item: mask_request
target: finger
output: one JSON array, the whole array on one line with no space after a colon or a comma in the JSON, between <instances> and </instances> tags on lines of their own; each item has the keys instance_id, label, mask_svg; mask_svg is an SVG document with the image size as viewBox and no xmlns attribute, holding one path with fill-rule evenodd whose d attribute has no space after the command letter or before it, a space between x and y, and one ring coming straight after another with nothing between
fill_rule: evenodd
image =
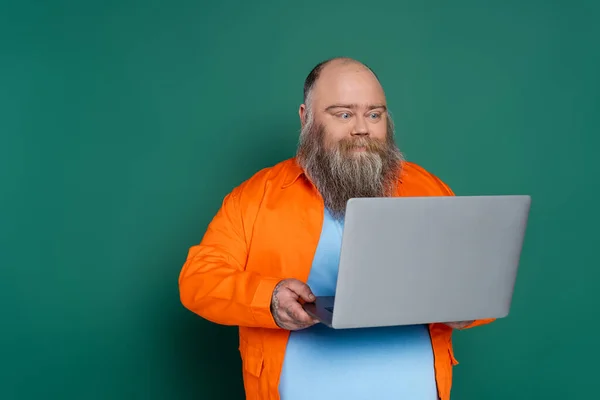
<instances>
[{"instance_id":1,"label":"finger","mask_svg":"<svg viewBox=\"0 0 600 400\"><path fill-rule=\"evenodd\" d=\"M286 310L286 313L290 322L289 323L293 325L298 327L302 327L306 325L308 323L307 322L296 316L293 311L289 310Z\"/></svg>"},{"instance_id":2,"label":"finger","mask_svg":"<svg viewBox=\"0 0 600 400\"><path fill-rule=\"evenodd\" d=\"M471 324L474 321L459 321L455 322L451 322L447 323L446 324L454 329L462 329Z\"/></svg>"},{"instance_id":3,"label":"finger","mask_svg":"<svg viewBox=\"0 0 600 400\"><path fill-rule=\"evenodd\" d=\"M282 326L283 327L287 329L294 329L296 324L294 320L286 311L282 311L279 319Z\"/></svg>"},{"instance_id":4,"label":"finger","mask_svg":"<svg viewBox=\"0 0 600 400\"><path fill-rule=\"evenodd\" d=\"M282 309L282 313L286 316L281 315L280 319L285 320L285 323L293 325L298 328L307 327L319 323L320 321L312 317L300 306L299 310L294 306L290 306ZM297 314L300 313L300 315Z\"/></svg>"},{"instance_id":5,"label":"finger","mask_svg":"<svg viewBox=\"0 0 600 400\"><path fill-rule=\"evenodd\" d=\"M285 308L280 308L277 313L275 319L278 325L283 328L289 330L296 329L296 322L294 318L290 315Z\"/></svg>"},{"instance_id":6,"label":"finger","mask_svg":"<svg viewBox=\"0 0 600 400\"><path fill-rule=\"evenodd\" d=\"M306 325L313 324L314 320L303 308L298 302L290 304L290 306L286 308L286 310L295 323Z\"/></svg>"},{"instance_id":7,"label":"finger","mask_svg":"<svg viewBox=\"0 0 600 400\"><path fill-rule=\"evenodd\" d=\"M294 280L289 283L288 288L306 302L313 302L315 299L315 297L308 285L298 280Z\"/></svg>"},{"instance_id":8,"label":"finger","mask_svg":"<svg viewBox=\"0 0 600 400\"><path fill-rule=\"evenodd\" d=\"M285 318L285 322L282 321L281 327L285 329L293 331L302 329L307 328L320 322L317 320L312 320L309 322L301 322L297 321L286 312L285 311L286 316Z\"/></svg>"},{"instance_id":9,"label":"finger","mask_svg":"<svg viewBox=\"0 0 600 400\"><path fill-rule=\"evenodd\" d=\"M296 302L290 306L293 315L292 317L297 321L308 324L310 326L321 322L309 314L300 303Z\"/></svg>"},{"instance_id":10,"label":"finger","mask_svg":"<svg viewBox=\"0 0 600 400\"><path fill-rule=\"evenodd\" d=\"M278 313L276 319L279 326L285 329L290 330L295 330L300 328L300 327L290 311L286 308L281 308Z\"/></svg>"}]
</instances>

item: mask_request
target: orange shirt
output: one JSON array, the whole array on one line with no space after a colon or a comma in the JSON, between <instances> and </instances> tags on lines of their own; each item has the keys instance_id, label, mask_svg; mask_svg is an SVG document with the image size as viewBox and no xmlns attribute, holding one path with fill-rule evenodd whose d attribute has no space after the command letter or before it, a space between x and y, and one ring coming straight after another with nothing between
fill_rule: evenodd
<instances>
[{"instance_id":1,"label":"orange shirt","mask_svg":"<svg viewBox=\"0 0 600 400\"><path fill-rule=\"evenodd\" d=\"M191 248L179 278L180 295L183 306L202 317L217 324L239 326L239 348L243 363L243 379L247 399L279 399L278 386L289 333L276 325L270 311L271 296L275 286L281 279L292 278L307 281L320 236L324 214L324 203L316 188L309 182L294 159L288 159L272 167L263 169L234 189L225 198L221 207L209 225L201 243ZM435 376L440 400L449 400L452 380L452 366L456 364L451 343L452 329L444 324L430 324L429 328L434 355ZM453 196L451 189L435 176L413 163L404 162L395 196ZM478 320L468 327L489 323L493 320Z\"/></svg>"}]
</instances>

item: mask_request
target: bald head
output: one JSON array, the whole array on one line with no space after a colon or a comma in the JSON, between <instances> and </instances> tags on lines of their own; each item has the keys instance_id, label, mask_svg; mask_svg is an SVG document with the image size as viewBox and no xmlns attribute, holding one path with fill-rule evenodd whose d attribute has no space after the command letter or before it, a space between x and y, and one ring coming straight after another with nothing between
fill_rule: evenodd
<instances>
[{"instance_id":1,"label":"bald head","mask_svg":"<svg viewBox=\"0 0 600 400\"><path fill-rule=\"evenodd\" d=\"M312 69L306 78L304 84L303 102L306 104L312 92L323 72L326 70L330 73L334 72L341 67L353 67L356 69L362 69L370 72L375 80L379 83L377 75L365 64L351 58L345 57L336 57L321 62Z\"/></svg>"},{"instance_id":2,"label":"bald head","mask_svg":"<svg viewBox=\"0 0 600 400\"><path fill-rule=\"evenodd\" d=\"M384 91L377 77L369 67L355 60L344 58L335 58L319 64L309 74L305 83L305 100L299 111L302 127L297 155L298 161L324 198L326 206L337 216L343 215L347 199L354 197L375 197L389 195L393 190L401 165L402 156L394 141L393 123L389 116Z\"/></svg>"},{"instance_id":3,"label":"bald head","mask_svg":"<svg viewBox=\"0 0 600 400\"><path fill-rule=\"evenodd\" d=\"M378 79L374 71L365 64L351 58L343 57L336 57L321 62L314 67L310 72L306 78L304 82L303 102L306 103L309 96L316 83L320 76L322 71L328 66L345 65L353 64L367 69Z\"/></svg>"},{"instance_id":4,"label":"bald head","mask_svg":"<svg viewBox=\"0 0 600 400\"><path fill-rule=\"evenodd\" d=\"M306 79L304 88L305 92L305 101L300 107L299 113L302 124L313 121L327 129L327 141L331 143L353 136L367 136L374 139L385 139L387 132L386 127L388 120L387 104L384 91L375 73L363 63L349 58L335 58L323 62L314 67Z\"/></svg>"}]
</instances>

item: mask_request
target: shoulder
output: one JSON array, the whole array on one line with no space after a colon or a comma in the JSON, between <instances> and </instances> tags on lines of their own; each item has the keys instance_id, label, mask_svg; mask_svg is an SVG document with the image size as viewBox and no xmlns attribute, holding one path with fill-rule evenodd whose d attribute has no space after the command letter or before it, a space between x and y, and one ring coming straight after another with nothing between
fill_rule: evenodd
<instances>
[{"instance_id":1,"label":"shoulder","mask_svg":"<svg viewBox=\"0 0 600 400\"><path fill-rule=\"evenodd\" d=\"M233 188L233 189L230 195L234 197L261 198L269 186L281 187L289 176L294 173L295 164L293 159L287 159L268 167L263 168L255 172L248 178Z\"/></svg>"},{"instance_id":2,"label":"shoulder","mask_svg":"<svg viewBox=\"0 0 600 400\"><path fill-rule=\"evenodd\" d=\"M450 187L437 176L414 162L404 161L402 165L402 171L400 177L400 186L399 190L401 195L412 196L453 196L454 194Z\"/></svg>"}]
</instances>

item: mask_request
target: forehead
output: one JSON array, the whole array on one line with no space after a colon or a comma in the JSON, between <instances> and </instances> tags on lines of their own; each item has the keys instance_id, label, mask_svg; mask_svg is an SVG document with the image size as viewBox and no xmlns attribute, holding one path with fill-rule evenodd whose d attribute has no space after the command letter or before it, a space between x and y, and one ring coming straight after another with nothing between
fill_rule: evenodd
<instances>
[{"instance_id":1,"label":"forehead","mask_svg":"<svg viewBox=\"0 0 600 400\"><path fill-rule=\"evenodd\" d=\"M385 95L381 85L373 73L363 65L355 63L338 63L324 67L313 88L312 101L315 109L322 110L334 104L355 104L359 105L376 104L386 104Z\"/></svg>"}]
</instances>

